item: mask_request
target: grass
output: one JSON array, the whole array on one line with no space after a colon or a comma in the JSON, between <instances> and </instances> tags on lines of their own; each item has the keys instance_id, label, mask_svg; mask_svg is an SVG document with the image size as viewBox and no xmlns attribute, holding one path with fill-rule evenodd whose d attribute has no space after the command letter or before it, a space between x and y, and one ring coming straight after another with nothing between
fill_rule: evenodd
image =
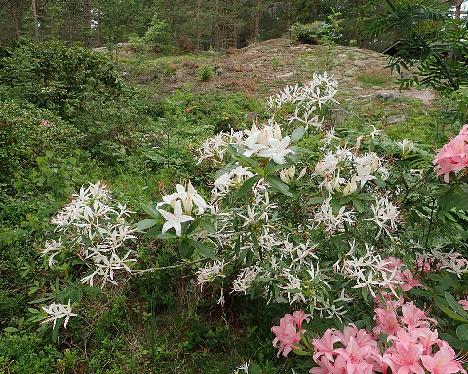
<instances>
[{"instance_id":1,"label":"grass","mask_svg":"<svg viewBox=\"0 0 468 374\"><path fill-rule=\"evenodd\" d=\"M374 86L381 87L388 87L393 83L393 79L390 74L388 70L381 69L377 68L371 68L361 73L356 76L357 81L367 86L374 87Z\"/></svg>"}]
</instances>

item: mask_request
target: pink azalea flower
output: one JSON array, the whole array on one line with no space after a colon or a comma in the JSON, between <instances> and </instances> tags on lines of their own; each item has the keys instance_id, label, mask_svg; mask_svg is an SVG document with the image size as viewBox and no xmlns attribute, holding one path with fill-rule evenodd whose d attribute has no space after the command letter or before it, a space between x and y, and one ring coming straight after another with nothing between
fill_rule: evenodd
<instances>
[{"instance_id":1,"label":"pink azalea flower","mask_svg":"<svg viewBox=\"0 0 468 374\"><path fill-rule=\"evenodd\" d=\"M293 312L293 316L294 320L300 331L301 329L302 331L302 324L304 320L307 322L309 322L311 315L307 314L305 314L305 312L301 310Z\"/></svg>"},{"instance_id":2,"label":"pink azalea flower","mask_svg":"<svg viewBox=\"0 0 468 374\"><path fill-rule=\"evenodd\" d=\"M418 342L422 345L424 349L423 353L427 355L427 354L431 354L433 346L442 342L438 338L438 334L437 330L433 331L428 328L418 328L411 331L412 335L417 338Z\"/></svg>"},{"instance_id":3,"label":"pink azalea flower","mask_svg":"<svg viewBox=\"0 0 468 374\"><path fill-rule=\"evenodd\" d=\"M431 264L428 259L421 256L416 259L416 266L418 270L422 273L427 273L431 271L432 270L431 265Z\"/></svg>"},{"instance_id":4,"label":"pink azalea flower","mask_svg":"<svg viewBox=\"0 0 468 374\"><path fill-rule=\"evenodd\" d=\"M464 310L468 311L468 299L464 299L466 300L459 300L458 303L462 306Z\"/></svg>"},{"instance_id":5,"label":"pink azalea flower","mask_svg":"<svg viewBox=\"0 0 468 374\"><path fill-rule=\"evenodd\" d=\"M401 327L399 323L398 318L396 312L396 307L391 301L387 301L385 309L383 308L376 308L375 311L376 328L375 329L378 334L382 333L382 332L388 335L395 335Z\"/></svg>"},{"instance_id":6,"label":"pink azalea flower","mask_svg":"<svg viewBox=\"0 0 468 374\"><path fill-rule=\"evenodd\" d=\"M400 268L402 265L403 264L401 259L392 256L387 258L383 261L385 261L388 263L386 267L390 270L392 270L396 268Z\"/></svg>"},{"instance_id":7,"label":"pink azalea flower","mask_svg":"<svg viewBox=\"0 0 468 374\"><path fill-rule=\"evenodd\" d=\"M464 136L468 136L468 124L465 124L461 130L460 131L459 135Z\"/></svg>"},{"instance_id":8,"label":"pink azalea flower","mask_svg":"<svg viewBox=\"0 0 468 374\"><path fill-rule=\"evenodd\" d=\"M347 373L363 373L369 371L371 374L372 365L367 362L366 360L370 353L371 347L367 345L360 346L353 337L350 337L349 341L346 348L341 348L335 349L335 353L342 356L346 361Z\"/></svg>"},{"instance_id":9,"label":"pink azalea flower","mask_svg":"<svg viewBox=\"0 0 468 374\"><path fill-rule=\"evenodd\" d=\"M443 175L446 183L448 183L450 178L450 172L458 172L467 167L468 167L468 125L465 125L461 130L459 134L443 147L436 156L433 162L436 166L435 169L438 176Z\"/></svg>"},{"instance_id":10,"label":"pink azalea flower","mask_svg":"<svg viewBox=\"0 0 468 374\"><path fill-rule=\"evenodd\" d=\"M425 368L432 374L450 374L457 373L461 372L466 374L466 372L461 365L455 358L455 353L451 347L444 341L438 352L433 355L424 355L420 358Z\"/></svg>"},{"instance_id":11,"label":"pink azalea flower","mask_svg":"<svg viewBox=\"0 0 468 374\"><path fill-rule=\"evenodd\" d=\"M347 374L347 362L342 356L338 356L334 362L329 362L324 356L319 363L319 367L313 368L308 373L315 374Z\"/></svg>"},{"instance_id":12,"label":"pink azalea flower","mask_svg":"<svg viewBox=\"0 0 468 374\"><path fill-rule=\"evenodd\" d=\"M313 339L312 343L315 349L315 354L314 352L313 358L316 362L321 356L325 356L329 361L333 361L334 345L335 343L341 340L335 335L331 329L327 329L321 339Z\"/></svg>"},{"instance_id":13,"label":"pink azalea flower","mask_svg":"<svg viewBox=\"0 0 468 374\"><path fill-rule=\"evenodd\" d=\"M409 303L405 303L402 307L402 311L403 317L402 315L401 321L407 325L408 330L411 330L415 328L422 327L429 327L429 321L436 323L436 321L428 318L425 312L418 308L411 302Z\"/></svg>"},{"instance_id":14,"label":"pink azalea flower","mask_svg":"<svg viewBox=\"0 0 468 374\"><path fill-rule=\"evenodd\" d=\"M417 374L424 374L424 370L421 366L419 361L424 349L422 345L414 342L413 336L401 330L397 332L397 336L391 337L393 341L393 346L387 350L383 357L383 361L389 365L393 373L404 374L408 374L412 373Z\"/></svg>"},{"instance_id":15,"label":"pink azalea flower","mask_svg":"<svg viewBox=\"0 0 468 374\"><path fill-rule=\"evenodd\" d=\"M280 326L274 326L270 329L276 336L273 341L273 345L277 348L279 348L278 355L279 356L281 352L285 357L295 348L296 348L301 339L302 333L303 335L302 324L305 319L308 323L310 315L306 315L303 311L297 311L292 314L294 315L287 314L282 318L280 320Z\"/></svg>"},{"instance_id":16,"label":"pink azalea flower","mask_svg":"<svg viewBox=\"0 0 468 374\"><path fill-rule=\"evenodd\" d=\"M343 332L340 331L336 331L335 334L339 339L344 346L347 346L351 337L356 337L358 330L356 326L352 324L350 324L344 328Z\"/></svg>"},{"instance_id":17,"label":"pink azalea flower","mask_svg":"<svg viewBox=\"0 0 468 374\"><path fill-rule=\"evenodd\" d=\"M319 366L314 368L310 369L309 373L312 374L346 374L346 364L343 359L337 360L334 363L328 360L326 357L322 356L322 358L318 361L314 359Z\"/></svg>"},{"instance_id":18,"label":"pink azalea flower","mask_svg":"<svg viewBox=\"0 0 468 374\"><path fill-rule=\"evenodd\" d=\"M400 279L403 283L402 285L401 283L401 288L406 292L412 289L412 288L422 286L422 285L418 280L414 278L412 273L410 270L406 270L400 273Z\"/></svg>"}]
</instances>

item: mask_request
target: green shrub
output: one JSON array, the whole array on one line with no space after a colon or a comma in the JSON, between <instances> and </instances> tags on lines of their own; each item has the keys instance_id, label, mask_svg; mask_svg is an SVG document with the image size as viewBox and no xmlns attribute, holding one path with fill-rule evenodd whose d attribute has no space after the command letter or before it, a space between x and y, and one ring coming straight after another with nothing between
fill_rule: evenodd
<instances>
[{"instance_id":1,"label":"green shrub","mask_svg":"<svg viewBox=\"0 0 468 374\"><path fill-rule=\"evenodd\" d=\"M203 82L210 81L214 74L214 70L213 66L209 65L204 65L200 67L197 72L198 79Z\"/></svg>"},{"instance_id":2,"label":"green shrub","mask_svg":"<svg viewBox=\"0 0 468 374\"><path fill-rule=\"evenodd\" d=\"M291 36L293 40L300 43L311 44L321 44L321 38L325 35L327 27L326 23L322 21L316 21L309 24L295 23L291 28Z\"/></svg>"},{"instance_id":3,"label":"green shrub","mask_svg":"<svg viewBox=\"0 0 468 374\"><path fill-rule=\"evenodd\" d=\"M58 42L48 42L36 43L23 41L17 47L10 49L8 55L0 59L0 99L15 99L29 102L41 108L46 108L54 111L63 117L70 116L77 110L81 110L84 104L99 98L101 101L119 96L123 93L124 87L114 66L106 56L81 47L68 47Z\"/></svg>"},{"instance_id":4,"label":"green shrub","mask_svg":"<svg viewBox=\"0 0 468 374\"><path fill-rule=\"evenodd\" d=\"M143 40L145 43L153 45L159 49L163 49L169 45L171 38L170 31L170 27L167 21L159 18L158 15L154 15L151 21L151 23L144 36L143 35Z\"/></svg>"},{"instance_id":5,"label":"green shrub","mask_svg":"<svg viewBox=\"0 0 468 374\"><path fill-rule=\"evenodd\" d=\"M12 173L21 168L27 169L36 163L36 158L44 154L48 151L56 151L65 156L69 151L75 147L80 138L78 132L72 127L51 111L37 108L32 105L25 105L23 106L11 101L0 102L0 182L10 180Z\"/></svg>"},{"instance_id":6,"label":"green shrub","mask_svg":"<svg viewBox=\"0 0 468 374\"><path fill-rule=\"evenodd\" d=\"M22 335L11 335L7 334L0 337L0 373L22 374L29 373L41 374L56 373L58 368L57 365L58 361L63 355L53 347L44 343L39 335L34 334Z\"/></svg>"},{"instance_id":7,"label":"green shrub","mask_svg":"<svg viewBox=\"0 0 468 374\"><path fill-rule=\"evenodd\" d=\"M278 58L274 57L275 58L272 58L271 62L271 66L273 70L274 71L278 70L278 69L281 64L280 60Z\"/></svg>"},{"instance_id":8,"label":"green shrub","mask_svg":"<svg viewBox=\"0 0 468 374\"><path fill-rule=\"evenodd\" d=\"M467 122L468 120L468 86L461 86L459 89L452 94L451 98L455 104L460 117L460 122L463 124Z\"/></svg>"}]
</instances>

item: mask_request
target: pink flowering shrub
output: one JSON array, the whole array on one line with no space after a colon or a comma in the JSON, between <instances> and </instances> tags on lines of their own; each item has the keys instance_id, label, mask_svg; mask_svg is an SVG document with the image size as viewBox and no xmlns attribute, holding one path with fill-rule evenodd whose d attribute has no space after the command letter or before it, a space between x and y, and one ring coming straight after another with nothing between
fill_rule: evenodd
<instances>
[{"instance_id":1,"label":"pink flowering shrub","mask_svg":"<svg viewBox=\"0 0 468 374\"><path fill-rule=\"evenodd\" d=\"M465 125L460 131L460 133L442 148L436 156L433 162L436 166L436 171L438 176L443 175L445 182L449 183L450 176L450 172L458 173L459 172L468 166L468 125Z\"/></svg>"},{"instance_id":2,"label":"pink flowering shrub","mask_svg":"<svg viewBox=\"0 0 468 374\"><path fill-rule=\"evenodd\" d=\"M428 372L432 374L466 373L456 356L455 352L446 341L439 338L438 331L433 327L438 323L422 310L415 306L413 302L405 302L402 298L394 300L376 300L375 316L376 326L372 332L363 329L359 329L351 323L341 331L334 329L327 329L322 337L310 340L313 348L312 358L318 366L311 369L310 374L368 374L379 373L388 374L392 373L399 374L424 374ZM305 348L308 344L300 345L301 339L307 342L307 337L303 336L305 332L301 327L302 318L298 319L293 316L305 316L304 312L299 311L291 315L287 314L281 319L280 326L273 326L272 331L277 335L272 344L280 348L278 355L282 352L285 357L293 348Z\"/></svg>"}]
</instances>

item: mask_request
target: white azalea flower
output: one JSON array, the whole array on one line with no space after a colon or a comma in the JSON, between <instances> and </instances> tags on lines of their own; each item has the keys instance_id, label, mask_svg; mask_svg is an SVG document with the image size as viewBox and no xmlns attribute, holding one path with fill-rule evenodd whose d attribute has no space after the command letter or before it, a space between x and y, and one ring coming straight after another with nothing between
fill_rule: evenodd
<instances>
[{"instance_id":1,"label":"white azalea flower","mask_svg":"<svg viewBox=\"0 0 468 374\"><path fill-rule=\"evenodd\" d=\"M289 147L290 143L290 138L287 136L280 140L273 138L269 140L269 144L268 148L259 151L258 156L260 157L272 159L275 163L280 164L284 164L286 155L294 153Z\"/></svg>"},{"instance_id":2,"label":"white azalea flower","mask_svg":"<svg viewBox=\"0 0 468 374\"><path fill-rule=\"evenodd\" d=\"M377 198L375 203L371 207L374 216L371 220L377 224L379 228L376 238L378 238L381 234L384 230L391 238L390 231L396 229L396 221L399 215L399 211L398 207L391 202L387 197L380 197L382 198Z\"/></svg>"},{"instance_id":3,"label":"white azalea flower","mask_svg":"<svg viewBox=\"0 0 468 374\"><path fill-rule=\"evenodd\" d=\"M412 140L404 139L403 140L397 143L401 148L402 150L403 155L410 153L414 150L414 143Z\"/></svg>"},{"instance_id":4,"label":"white azalea flower","mask_svg":"<svg viewBox=\"0 0 468 374\"><path fill-rule=\"evenodd\" d=\"M51 305L42 308L50 317L41 322L42 324L46 323L53 322L53 328L55 328L57 321L62 318L65 318L64 323L64 329L67 325L70 318L78 315L72 312L71 306L70 304L70 299L66 305L57 303L52 303Z\"/></svg>"},{"instance_id":5,"label":"white azalea flower","mask_svg":"<svg viewBox=\"0 0 468 374\"><path fill-rule=\"evenodd\" d=\"M174 228L177 236L181 236L181 223L188 222L194 220L194 218L188 215L184 215L182 211L181 202L177 201L174 208L174 213L168 212L162 209L158 209L158 210L166 221L163 226L162 233L166 233L169 229Z\"/></svg>"}]
</instances>

